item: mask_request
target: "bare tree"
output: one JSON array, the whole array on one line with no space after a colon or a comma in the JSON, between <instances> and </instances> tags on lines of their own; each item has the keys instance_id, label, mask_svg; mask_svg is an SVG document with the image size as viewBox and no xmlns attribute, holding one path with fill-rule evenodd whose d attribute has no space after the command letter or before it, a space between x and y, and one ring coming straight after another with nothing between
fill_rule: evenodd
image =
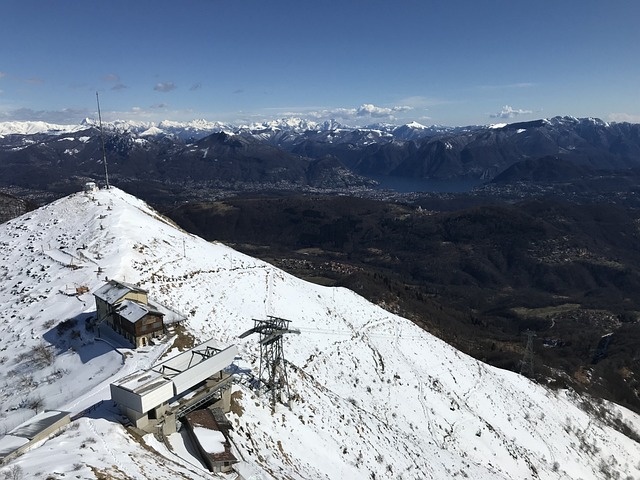
<instances>
[{"instance_id":1,"label":"bare tree","mask_svg":"<svg viewBox=\"0 0 640 480\"><path fill-rule=\"evenodd\" d=\"M13 466L8 469L8 470L4 472L4 478L7 480L21 480L24 478L23 475L23 471L21 466L19 465L13 465Z\"/></svg>"},{"instance_id":2,"label":"bare tree","mask_svg":"<svg viewBox=\"0 0 640 480\"><path fill-rule=\"evenodd\" d=\"M53 362L55 357L54 353L48 346L43 343L41 343L33 347L31 352L33 357L34 361L41 365L45 365L50 366Z\"/></svg>"},{"instance_id":3,"label":"bare tree","mask_svg":"<svg viewBox=\"0 0 640 480\"><path fill-rule=\"evenodd\" d=\"M44 399L40 396L36 396L31 398L28 400L28 408L33 409L37 415L39 409L40 410L43 409L44 405Z\"/></svg>"}]
</instances>

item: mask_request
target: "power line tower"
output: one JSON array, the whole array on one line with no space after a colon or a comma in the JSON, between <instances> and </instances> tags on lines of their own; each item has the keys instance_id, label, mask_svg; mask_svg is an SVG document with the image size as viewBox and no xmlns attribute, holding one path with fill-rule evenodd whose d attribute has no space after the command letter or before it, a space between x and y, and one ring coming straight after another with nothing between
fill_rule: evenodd
<instances>
[{"instance_id":1,"label":"power line tower","mask_svg":"<svg viewBox=\"0 0 640 480\"><path fill-rule=\"evenodd\" d=\"M532 379L534 378L534 361L533 342L533 338L537 336L535 332L530 330L528 330L523 334L527 335L527 342L525 351L521 365L520 374L528 377Z\"/></svg>"},{"instance_id":2,"label":"power line tower","mask_svg":"<svg viewBox=\"0 0 640 480\"><path fill-rule=\"evenodd\" d=\"M269 316L267 320L254 319L254 327L241 334L238 338L244 338L253 333L259 333L260 355L259 380L261 384L271 395L271 404L273 409L277 401L289 407L290 394L283 351L283 335L288 334L300 334L299 330L289 328L290 320ZM287 396L283 402L283 394Z\"/></svg>"}]
</instances>

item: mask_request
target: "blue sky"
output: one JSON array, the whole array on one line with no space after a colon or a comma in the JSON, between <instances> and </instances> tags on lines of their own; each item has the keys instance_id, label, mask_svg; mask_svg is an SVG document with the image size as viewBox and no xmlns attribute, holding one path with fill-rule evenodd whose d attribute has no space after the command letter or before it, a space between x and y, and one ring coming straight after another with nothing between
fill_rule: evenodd
<instances>
[{"instance_id":1,"label":"blue sky","mask_svg":"<svg viewBox=\"0 0 640 480\"><path fill-rule=\"evenodd\" d=\"M0 121L41 120L57 123L74 123L96 115L95 91L99 91L103 118L146 121L207 119L240 124L293 116L319 121L334 118L346 125L364 125L377 122L464 125L521 121L560 115L601 117L604 121L640 121L640 0L535 0L438 0L247 1L237 0L111 0L99 1L4 0L0 6Z\"/></svg>"}]
</instances>

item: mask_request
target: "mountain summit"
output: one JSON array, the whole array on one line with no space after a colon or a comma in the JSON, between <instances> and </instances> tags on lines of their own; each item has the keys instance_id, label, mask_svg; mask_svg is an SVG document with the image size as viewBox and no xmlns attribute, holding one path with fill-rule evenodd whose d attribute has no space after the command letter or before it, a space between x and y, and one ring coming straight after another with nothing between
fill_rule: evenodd
<instances>
[{"instance_id":1,"label":"mountain summit","mask_svg":"<svg viewBox=\"0 0 640 480\"><path fill-rule=\"evenodd\" d=\"M42 408L70 411L75 421L63 431L0 468L4 471L21 470L27 479L46 474L84 478L211 478L184 448L156 440L153 435L138 437L121 425L109 398L109 384L124 375L149 366L166 351L173 356L178 350L165 343L139 350L109 347L84 327L95 310L91 293L111 277L142 287L161 303L188 315L183 328L198 341L212 337L239 347L238 368L258 370L259 346L255 338L237 338L257 320L271 315L289 319L302 334L286 338L284 347L292 398L290 409L278 404L273 412L268 397L242 384L234 385L231 425L238 470L244 478L265 479L429 479L468 478L479 479L640 478L640 417L614 404L594 402L571 391L552 391L516 374L490 367L456 350L405 319L392 314L345 289L322 287L304 282L269 265L223 246L189 235L136 198L116 188L91 192L76 193L0 225L0 324L1 432L8 432Z\"/></svg>"}]
</instances>

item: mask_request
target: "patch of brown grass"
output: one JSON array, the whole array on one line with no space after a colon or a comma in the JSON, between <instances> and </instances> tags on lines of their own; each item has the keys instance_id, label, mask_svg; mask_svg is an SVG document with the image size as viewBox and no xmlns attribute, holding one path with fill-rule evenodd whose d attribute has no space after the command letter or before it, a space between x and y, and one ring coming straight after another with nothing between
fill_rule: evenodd
<instances>
[{"instance_id":1,"label":"patch of brown grass","mask_svg":"<svg viewBox=\"0 0 640 480\"><path fill-rule=\"evenodd\" d=\"M173 345L175 347L180 351L184 351L194 347L196 344L196 338L190 333L186 329L182 324L174 324L172 328L176 336Z\"/></svg>"},{"instance_id":2,"label":"patch of brown grass","mask_svg":"<svg viewBox=\"0 0 640 480\"><path fill-rule=\"evenodd\" d=\"M230 410L239 417L243 416L244 410L241 404L240 400L242 399L243 395L242 391L238 390L232 393L231 395Z\"/></svg>"}]
</instances>

